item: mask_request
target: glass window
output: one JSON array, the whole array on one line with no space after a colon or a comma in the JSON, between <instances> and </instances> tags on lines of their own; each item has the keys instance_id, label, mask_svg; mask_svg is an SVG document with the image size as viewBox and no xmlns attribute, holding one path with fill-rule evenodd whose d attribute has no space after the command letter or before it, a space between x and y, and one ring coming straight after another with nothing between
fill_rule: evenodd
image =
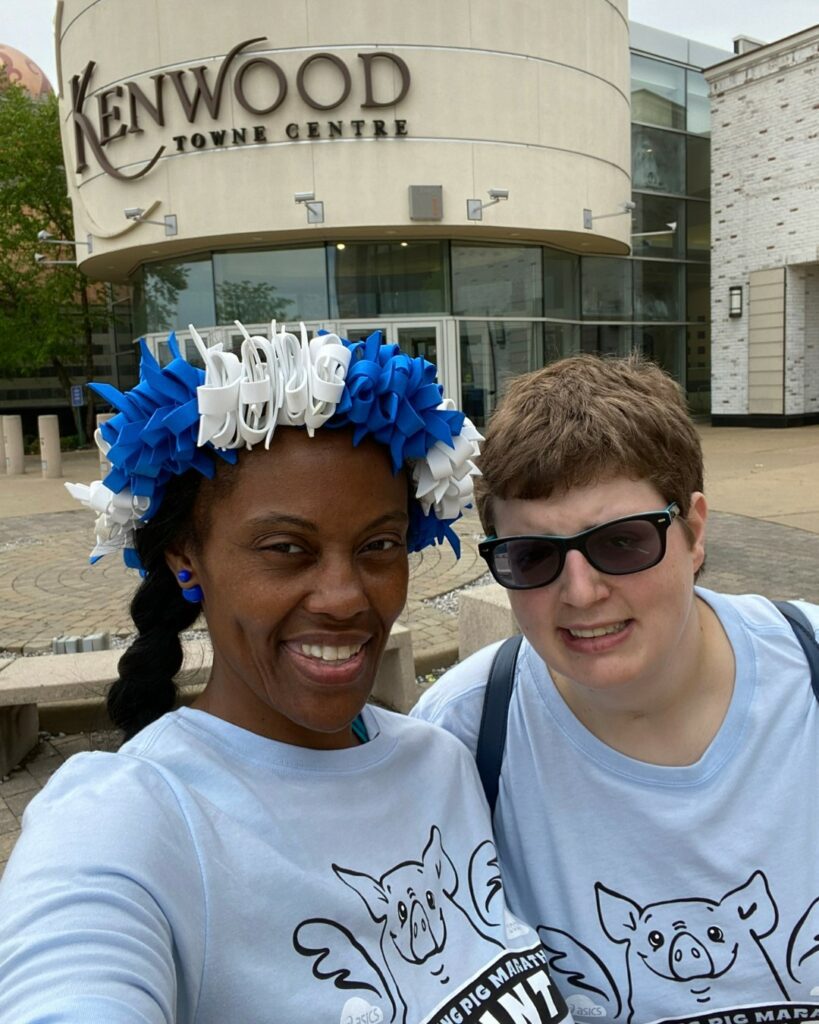
<instances>
[{"instance_id":1,"label":"glass window","mask_svg":"<svg viewBox=\"0 0 819 1024\"><path fill-rule=\"evenodd\" d=\"M687 75L687 131L704 135L710 134L710 104L708 83L701 73L688 70Z\"/></svg>"},{"instance_id":2,"label":"glass window","mask_svg":"<svg viewBox=\"0 0 819 1024\"><path fill-rule=\"evenodd\" d=\"M262 251L246 251L214 254L213 259L216 299L217 323L226 325L238 319L246 324L263 324L275 319L280 322L320 320L328 316L325 249L320 246Z\"/></svg>"},{"instance_id":3,"label":"glass window","mask_svg":"<svg viewBox=\"0 0 819 1024\"><path fill-rule=\"evenodd\" d=\"M135 311L135 326L140 333L187 329L189 322L200 328L216 324L215 316L212 269L210 258L197 261L156 263L144 266L141 277L135 281L134 295Z\"/></svg>"},{"instance_id":4,"label":"glass window","mask_svg":"<svg viewBox=\"0 0 819 1024\"><path fill-rule=\"evenodd\" d=\"M543 251L544 261L544 315L548 317L575 319L579 316L579 256L547 248Z\"/></svg>"},{"instance_id":5,"label":"glass window","mask_svg":"<svg viewBox=\"0 0 819 1024\"><path fill-rule=\"evenodd\" d=\"M709 199L710 195L710 139L691 136L687 140L687 186L686 191L688 195Z\"/></svg>"},{"instance_id":6,"label":"glass window","mask_svg":"<svg viewBox=\"0 0 819 1024\"><path fill-rule=\"evenodd\" d=\"M685 152L684 148L685 136L643 127L632 124L632 165L633 185L634 189L648 189L665 192L680 193L684 192Z\"/></svg>"},{"instance_id":7,"label":"glass window","mask_svg":"<svg viewBox=\"0 0 819 1024\"><path fill-rule=\"evenodd\" d=\"M679 382L684 384L685 374L684 352L682 342L684 327L653 326L635 327L635 344L645 357L658 364Z\"/></svg>"},{"instance_id":8,"label":"glass window","mask_svg":"<svg viewBox=\"0 0 819 1024\"><path fill-rule=\"evenodd\" d=\"M414 316L444 312L447 308L445 243L433 241L410 241L375 243L338 243L327 246L333 315L342 318L367 318L383 316Z\"/></svg>"},{"instance_id":9,"label":"glass window","mask_svg":"<svg viewBox=\"0 0 819 1024\"><path fill-rule=\"evenodd\" d=\"M685 129L685 70L674 65L633 54L631 58L631 102L632 120L650 124L678 129Z\"/></svg>"},{"instance_id":10,"label":"glass window","mask_svg":"<svg viewBox=\"0 0 819 1024\"><path fill-rule=\"evenodd\" d=\"M685 237L684 222L684 204L682 200L636 193L633 198L637 205L633 214L632 229L635 234L652 232L648 237L632 237L632 256L650 256L664 258L681 258L683 254L683 241ZM675 230L669 229L668 224L675 224ZM653 232L665 232L661 234L653 234Z\"/></svg>"},{"instance_id":11,"label":"glass window","mask_svg":"<svg viewBox=\"0 0 819 1024\"><path fill-rule=\"evenodd\" d=\"M576 324L555 323L545 322L543 326L544 345L543 360L544 365L562 358L577 354L580 350L580 325Z\"/></svg>"},{"instance_id":12,"label":"glass window","mask_svg":"<svg viewBox=\"0 0 819 1024\"><path fill-rule=\"evenodd\" d=\"M533 246L495 245L470 245L452 244L453 311L457 315L480 315L543 316L543 298L542 248Z\"/></svg>"},{"instance_id":13,"label":"glass window","mask_svg":"<svg viewBox=\"0 0 819 1024\"><path fill-rule=\"evenodd\" d=\"M479 426L483 426L493 410L506 384L510 378L544 365L543 350L542 324L498 321L461 321L460 336L462 384L462 410Z\"/></svg>"},{"instance_id":14,"label":"glass window","mask_svg":"<svg viewBox=\"0 0 819 1024\"><path fill-rule=\"evenodd\" d=\"M437 330L435 326L427 325L419 325L408 327L397 327L396 338L401 350L414 358L421 357L433 363L437 363Z\"/></svg>"},{"instance_id":15,"label":"glass window","mask_svg":"<svg viewBox=\"0 0 819 1024\"><path fill-rule=\"evenodd\" d=\"M632 351L632 329L630 325L602 324L598 325L582 325L580 345L581 352L607 356L625 357Z\"/></svg>"},{"instance_id":16,"label":"glass window","mask_svg":"<svg viewBox=\"0 0 819 1024\"><path fill-rule=\"evenodd\" d=\"M685 319L692 322L707 324L710 319L710 272L709 267L689 266L686 268L687 274L687 310Z\"/></svg>"},{"instance_id":17,"label":"glass window","mask_svg":"<svg viewBox=\"0 0 819 1024\"><path fill-rule=\"evenodd\" d=\"M581 262L582 296L582 312L584 317L594 319L629 319L632 313L631 262L623 259L596 257L584 257Z\"/></svg>"},{"instance_id":18,"label":"glass window","mask_svg":"<svg viewBox=\"0 0 819 1024\"><path fill-rule=\"evenodd\" d=\"M686 255L687 259L707 261L710 259L710 203L690 201L686 205L687 210L686 239Z\"/></svg>"},{"instance_id":19,"label":"glass window","mask_svg":"<svg viewBox=\"0 0 819 1024\"><path fill-rule=\"evenodd\" d=\"M681 265L672 263L634 261L635 320L683 320L680 290Z\"/></svg>"},{"instance_id":20,"label":"glass window","mask_svg":"<svg viewBox=\"0 0 819 1024\"><path fill-rule=\"evenodd\" d=\"M711 404L711 350L710 327L708 323L697 323L686 328L686 355L687 359L686 376L686 387L689 407L692 412L698 414L706 414L710 412Z\"/></svg>"}]
</instances>

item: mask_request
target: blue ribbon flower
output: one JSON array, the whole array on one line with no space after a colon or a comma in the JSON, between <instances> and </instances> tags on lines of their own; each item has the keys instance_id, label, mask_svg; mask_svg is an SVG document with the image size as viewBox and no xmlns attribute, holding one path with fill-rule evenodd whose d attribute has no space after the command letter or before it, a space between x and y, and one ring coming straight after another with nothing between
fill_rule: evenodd
<instances>
[{"instance_id":1,"label":"blue ribbon flower","mask_svg":"<svg viewBox=\"0 0 819 1024\"><path fill-rule=\"evenodd\" d=\"M107 383L89 383L90 387L105 401L118 410L116 415L101 425L100 433L108 448L106 456L112 467L102 483L112 492L119 493L128 488L134 497L147 497L150 501L147 511L139 518L150 519L161 502L165 487L171 478L193 468L211 479L215 472L214 453L232 464L237 460L237 452L196 447L199 418L197 402L197 387L204 382L204 372L188 363L180 354L176 338L172 332L167 342L174 359L162 368L141 339L140 382L125 394Z\"/></svg>"}]
</instances>

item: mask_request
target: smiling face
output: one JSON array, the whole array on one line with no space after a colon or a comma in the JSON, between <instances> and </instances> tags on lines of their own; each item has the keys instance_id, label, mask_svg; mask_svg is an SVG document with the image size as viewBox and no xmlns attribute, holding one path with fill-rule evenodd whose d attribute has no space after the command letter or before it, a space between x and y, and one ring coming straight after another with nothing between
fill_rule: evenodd
<instances>
[{"instance_id":1,"label":"smiling face","mask_svg":"<svg viewBox=\"0 0 819 1024\"><path fill-rule=\"evenodd\" d=\"M204 483L195 510L205 524L199 544L167 554L172 572L187 567L204 593L203 607L213 646L212 677L195 706L255 733L289 743L323 750L354 745L350 724L367 700L391 628L405 602L408 578L406 543L408 494L405 473L393 476L385 448L370 440L354 448L348 431L324 430L312 439L303 429L283 428L275 433L269 451L260 448L241 454L238 467L222 470L236 475L228 487Z\"/></svg>"},{"instance_id":2,"label":"smiling face","mask_svg":"<svg viewBox=\"0 0 819 1024\"><path fill-rule=\"evenodd\" d=\"M607 699L619 691L639 696L681 664L689 664L698 642L697 617L693 589L694 575L704 559L705 500L698 491L693 496L687 520L690 534L678 519L668 529L666 555L659 564L635 574L619 576L605 574L593 568L578 550L568 551L562 574L551 584L534 590L507 590L510 603L524 634L550 669L559 688L591 700L605 692ZM669 501L649 483L618 477L585 487L576 487L541 500L492 499L498 537L531 534L570 536L616 518L663 509Z\"/></svg>"}]
</instances>

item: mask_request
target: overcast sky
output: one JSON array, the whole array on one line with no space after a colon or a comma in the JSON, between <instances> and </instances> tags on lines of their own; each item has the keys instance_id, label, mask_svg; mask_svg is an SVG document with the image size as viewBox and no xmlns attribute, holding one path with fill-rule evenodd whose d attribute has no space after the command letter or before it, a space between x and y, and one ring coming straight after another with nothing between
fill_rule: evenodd
<instances>
[{"instance_id":1,"label":"overcast sky","mask_svg":"<svg viewBox=\"0 0 819 1024\"><path fill-rule=\"evenodd\" d=\"M629 0L629 16L633 20L691 38L730 51L734 36L743 34L769 42L819 23L819 0L682 0ZM21 50L38 63L56 87L53 35L53 15L56 0L0 0L0 41ZM230 10L229 2L225 6L226 18ZM576 0L561 0L568 5Z\"/></svg>"}]
</instances>

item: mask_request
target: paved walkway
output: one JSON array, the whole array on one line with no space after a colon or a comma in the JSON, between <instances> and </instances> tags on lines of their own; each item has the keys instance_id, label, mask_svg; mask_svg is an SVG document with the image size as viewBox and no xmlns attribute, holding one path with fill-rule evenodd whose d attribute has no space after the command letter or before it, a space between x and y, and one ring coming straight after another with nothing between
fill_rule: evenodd
<instances>
[{"instance_id":1,"label":"paved walkway","mask_svg":"<svg viewBox=\"0 0 819 1024\"><path fill-rule=\"evenodd\" d=\"M706 491L711 509L707 566L702 584L731 593L758 592L773 598L799 597L819 603L819 426L781 430L700 427L706 462ZM126 606L137 578L112 557L88 567L87 556L93 542L92 515L75 504L58 480L42 480L38 461L32 458L23 477L0 476L0 668L3 658L50 650L53 635L104 632L126 636L132 630ZM412 629L415 655L423 670L452 662L457 644L457 613L428 603L485 575L475 547L481 531L476 516L470 515L458 525L464 555L458 563L444 547L412 556L409 604L401 620ZM44 737L36 754L0 784L0 872L16 839L24 807L64 759L80 749L110 748L116 741L110 732L78 736ZM65 478L86 484L98 476L96 455L87 451L64 456Z\"/></svg>"}]
</instances>

